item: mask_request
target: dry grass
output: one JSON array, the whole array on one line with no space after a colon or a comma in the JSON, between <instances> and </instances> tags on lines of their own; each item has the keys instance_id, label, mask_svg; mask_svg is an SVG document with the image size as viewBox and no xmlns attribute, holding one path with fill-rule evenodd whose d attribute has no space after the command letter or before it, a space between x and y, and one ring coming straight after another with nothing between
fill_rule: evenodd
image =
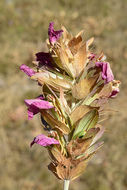
<instances>
[{"instance_id":1,"label":"dry grass","mask_svg":"<svg viewBox=\"0 0 127 190\"><path fill-rule=\"evenodd\" d=\"M20 1L16 0L0 0L0 23L1 27L0 34L0 106L0 141L0 189L3 190L47 190L53 190L61 189L61 182L56 181L55 177L46 169L48 162L46 150L36 146L30 149L29 144L33 137L42 132L42 130L38 116L29 122L27 120L26 109L23 103L24 98L32 98L39 94L40 90L35 83L29 80L24 74L19 71L19 67L22 63L31 65L35 53L42 49L46 49L44 42L47 37L47 28L50 21L55 21L57 28L61 23L74 33L78 32L80 29L85 28L86 32L86 38L95 36L94 49L98 52L103 50L111 63L116 78L122 81L121 92L114 102L110 105L120 112L113 114L109 112L109 119L103 124L107 126L107 132L104 137L105 145L96 156L88 167L86 172L80 178L73 182L70 189L73 190L79 189L96 190L123 190L127 189L127 183L126 179L127 173L126 137L127 131L126 127L127 123L127 103L126 99L127 91L126 85L127 67L126 63L127 57L127 47L126 43L127 37L127 29L126 16L127 0L90 0L60 0L56 1L50 0L43 0L39 1L33 0L24 0Z\"/></svg>"}]
</instances>

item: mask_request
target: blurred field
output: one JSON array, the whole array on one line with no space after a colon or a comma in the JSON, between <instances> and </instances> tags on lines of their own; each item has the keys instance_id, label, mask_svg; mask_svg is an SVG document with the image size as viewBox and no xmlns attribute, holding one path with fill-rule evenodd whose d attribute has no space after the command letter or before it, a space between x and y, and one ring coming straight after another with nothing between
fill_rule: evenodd
<instances>
[{"instance_id":1,"label":"blurred field","mask_svg":"<svg viewBox=\"0 0 127 190\"><path fill-rule=\"evenodd\" d=\"M31 150L29 144L35 135L42 133L42 129L38 115L31 121L27 122L27 117L26 108L23 102L24 98L33 98L40 93L41 89L18 69L22 63L32 65L32 61L35 53L41 50L46 50L45 41L47 37L47 29L50 21L56 22L56 28L63 24L74 34L82 29L86 29L86 39L94 35L95 41L93 48L98 52L103 50L110 61L116 78L122 81L121 92L110 106L119 111L116 113L109 113L108 120L103 124L107 126L107 132L104 136L105 145L98 153L89 165L85 173L71 184L70 190L127 190L127 20L127 0L121 0L53 0L1 0L0 3L0 190L58 190L62 189L62 183L59 181L48 171L47 166L49 162L46 150L35 145Z\"/></svg>"}]
</instances>

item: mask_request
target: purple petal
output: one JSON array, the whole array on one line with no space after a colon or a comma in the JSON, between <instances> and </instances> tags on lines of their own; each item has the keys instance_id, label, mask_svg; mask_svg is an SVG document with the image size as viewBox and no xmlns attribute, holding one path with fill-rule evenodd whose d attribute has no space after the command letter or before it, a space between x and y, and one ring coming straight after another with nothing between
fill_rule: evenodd
<instances>
[{"instance_id":1,"label":"purple petal","mask_svg":"<svg viewBox=\"0 0 127 190\"><path fill-rule=\"evenodd\" d=\"M53 67L53 63L52 65L53 61L53 60L50 54L51 53L39 52L37 53L36 54L36 61L39 61L39 67L43 66L44 65L51 67Z\"/></svg>"},{"instance_id":2,"label":"purple petal","mask_svg":"<svg viewBox=\"0 0 127 190\"><path fill-rule=\"evenodd\" d=\"M31 143L30 145L32 148L33 143L34 145L35 143L45 147L45 146L49 146L53 144L59 144L59 143L56 139L48 137L42 134L40 135L39 135L36 137L34 139Z\"/></svg>"},{"instance_id":3,"label":"purple petal","mask_svg":"<svg viewBox=\"0 0 127 190\"><path fill-rule=\"evenodd\" d=\"M39 100L41 101L37 101L31 104L37 108L42 109L48 109L53 108L53 106L50 102L43 100Z\"/></svg>"},{"instance_id":4,"label":"purple petal","mask_svg":"<svg viewBox=\"0 0 127 190\"><path fill-rule=\"evenodd\" d=\"M36 73L35 71L24 64L23 63L20 67L20 71L21 70L26 74L31 77L33 75Z\"/></svg>"},{"instance_id":5,"label":"purple petal","mask_svg":"<svg viewBox=\"0 0 127 190\"><path fill-rule=\"evenodd\" d=\"M112 71L110 67L110 64L107 62L97 62L95 63L97 67L101 68L102 74L102 79L105 80L105 83L109 83L110 81L114 80L114 77Z\"/></svg>"},{"instance_id":6,"label":"purple petal","mask_svg":"<svg viewBox=\"0 0 127 190\"><path fill-rule=\"evenodd\" d=\"M62 34L63 30L61 30L55 31L53 26L54 24L52 21L49 25L48 31L49 39L50 43L54 43L59 39Z\"/></svg>"},{"instance_id":7,"label":"purple petal","mask_svg":"<svg viewBox=\"0 0 127 190\"><path fill-rule=\"evenodd\" d=\"M24 100L26 105L29 106L33 103L35 102L39 102L44 99L42 95L39 96L35 99L28 99Z\"/></svg>"},{"instance_id":8,"label":"purple petal","mask_svg":"<svg viewBox=\"0 0 127 190\"><path fill-rule=\"evenodd\" d=\"M28 115L28 120L31 120L35 114L35 110L31 110L33 109L28 108L28 113L27 111ZM38 112L37 111L37 113L38 113Z\"/></svg>"},{"instance_id":9,"label":"purple petal","mask_svg":"<svg viewBox=\"0 0 127 190\"><path fill-rule=\"evenodd\" d=\"M32 119L35 114L39 113L41 109L49 109L53 108L53 106L50 102L43 100L42 101L42 97L39 97L35 99L26 99L25 102L26 106L27 104L28 110L28 118L29 120Z\"/></svg>"},{"instance_id":10,"label":"purple petal","mask_svg":"<svg viewBox=\"0 0 127 190\"><path fill-rule=\"evenodd\" d=\"M109 97L112 98L116 97L119 92L119 89L117 88L115 89L114 89Z\"/></svg>"}]
</instances>

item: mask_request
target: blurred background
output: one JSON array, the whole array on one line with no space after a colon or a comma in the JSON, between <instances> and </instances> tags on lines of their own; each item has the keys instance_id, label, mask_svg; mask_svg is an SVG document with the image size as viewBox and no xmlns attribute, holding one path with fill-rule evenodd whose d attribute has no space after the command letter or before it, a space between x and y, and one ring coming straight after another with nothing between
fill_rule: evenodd
<instances>
[{"instance_id":1,"label":"blurred background","mask_svg":"<svg viewBox=\"0 0 127 190\"><path fill-rule=\"evenodd\" d=\"M49 22L54 21L56 30L63 24L70 31L75 34L82 29L86 30L85 37L87 39L93 36L96 38L92 49L97 52L103 51L107 56L108 61L110 61L115 77L122 82L121 91L117 98L110 103L111 107L119 112L108 113L108 120L102 123L108 128L103 138L105 144L88 166L85 173L71 184L70 190L123 190L127 189L127 20L127 0L49 0L0 0L0 190L58 190L62 189L62 182L58 181L47 169L49 161L46 149L41 148L35 145L31 150L29 145L33 137L43 132L39 116L35 116L34 119L28 122L27 117L27 111L24 102L24 98L33 98L40 94L41 90L38 86L19 70L20 64L26 64L32 67L32 60L34 60L34 54L39 51L48 51L45 43Z\"/></svg>"}]
</instances>

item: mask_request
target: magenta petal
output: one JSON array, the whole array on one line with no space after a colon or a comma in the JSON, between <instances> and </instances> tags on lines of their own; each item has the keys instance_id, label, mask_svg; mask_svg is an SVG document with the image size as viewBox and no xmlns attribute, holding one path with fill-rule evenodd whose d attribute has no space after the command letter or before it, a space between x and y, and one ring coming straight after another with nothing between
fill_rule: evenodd
<instances>
[{"instance_id":1,"label":"magenta petal","mask_svg":"<svg viewBox=\"0 0 127 190\"><path fill-rule=\"evenodd\" d=\"M48 31L49 39L50 43L54 43L59 39L62 34L63 30L61 30L55 31L53 26L54 24L52 21L49 25Z\"/></svg>"},{"instance_id":2,"label":"magenta petal","mask_svg":"<svg viewBox=\"0 0 127 190\"><path fill-rule=\"evenodd\" d=\"M111 98L112 98L116 97L119 92L119 91L118 87L117 89L114 89L111 94L110 97Z\"/></svg>"},{"instance_id":3,"label":"magenta petal","mask_svg":"<svg viewBox=\"0 0 127 190\"><path fill-rule=\"evenodd\" d=\"M38 144L45 147L48 146L52 145L53 144L59 144L59 143L56 139L48 137L42 134L40 135L39 135L36 137L34 139L31 143L30 146L31 146L36 143L37 144Z\"/></svg>"},{"instance_id":4,"label":"magenta petal","mask_svg":"<svg viewBox=\"0 0 127 190\"><path fill-rule=\"evenodd\" d=\"M28 120L31 120L33 117L35 113L35 109L34 111L28 108Z\"/></svg>"},{"instance_id":5,"label":"magenta petal","mask_svg":"<svg viewBox=\"0 0 127 190\"><path fill-rule=\"evenodd\" d=\"M53 108L53 105L49 102L44 100L36 99L26 99L25 102L28 107L31 106L41 109L48 109Z\"/></svg>"},{"instance_id":6,"label":"magenta petal","mask_svg":"<svg viewBox=\"0 0 127 190\"><path fill-rule=\"evenodd\" d=\"M53 106L50 102L42 100L38 101L37 101L31 104L37 108L42 109L48 109L53 108Z\"/></svg>"},{"instance_id":7,"label":"magenta petal","mask_svg":"<svg viewBox=\"0 0 127 190\"><path fill-rule=\"evenodd\" d=\"M31 77L33 75L36 73L35 71L24 64L23 63L20 67L20 71L21 70L26 74Z\"/></svg>"},{"instance_id":8,"label":"magenta petal","mask_svg":"<svg viewBox=\"0 0 127 190\"><path fill-rule=\"evenodd\" d=\"M102 79L105 80L106 83L108 83L113 80L114 80L114 77L112 71L110 67L110 64L107 62L97 62L95 63L97 67L101 68L102 74Z\"/></svg>"},{"instance_id":9,"label":"magenta petal","mask_svg":"<svg viewBox=\"0 0 127 190\"><path fill-rule=\"evenodd\" d=\"M39 113L41 109L50 109L54 107L50 102L43 100L43 97L41 96L35 99L26 99L25 102L26 106L27 104L28 110L28 118L29 120L32 119L35 114Z\"/></svg>"},{"instance_id":10,"label":"magenta petal","mask_svg":"<svg viewBox=\"0 0 127 190\"><path fill-rule=\"evenodd\" d=\"M39 102L44 99L42 95L39 96L35 99L28 99L24 100L26 105L29 106L33 103L35 102Z\"/></svg>"}]
</instances>

